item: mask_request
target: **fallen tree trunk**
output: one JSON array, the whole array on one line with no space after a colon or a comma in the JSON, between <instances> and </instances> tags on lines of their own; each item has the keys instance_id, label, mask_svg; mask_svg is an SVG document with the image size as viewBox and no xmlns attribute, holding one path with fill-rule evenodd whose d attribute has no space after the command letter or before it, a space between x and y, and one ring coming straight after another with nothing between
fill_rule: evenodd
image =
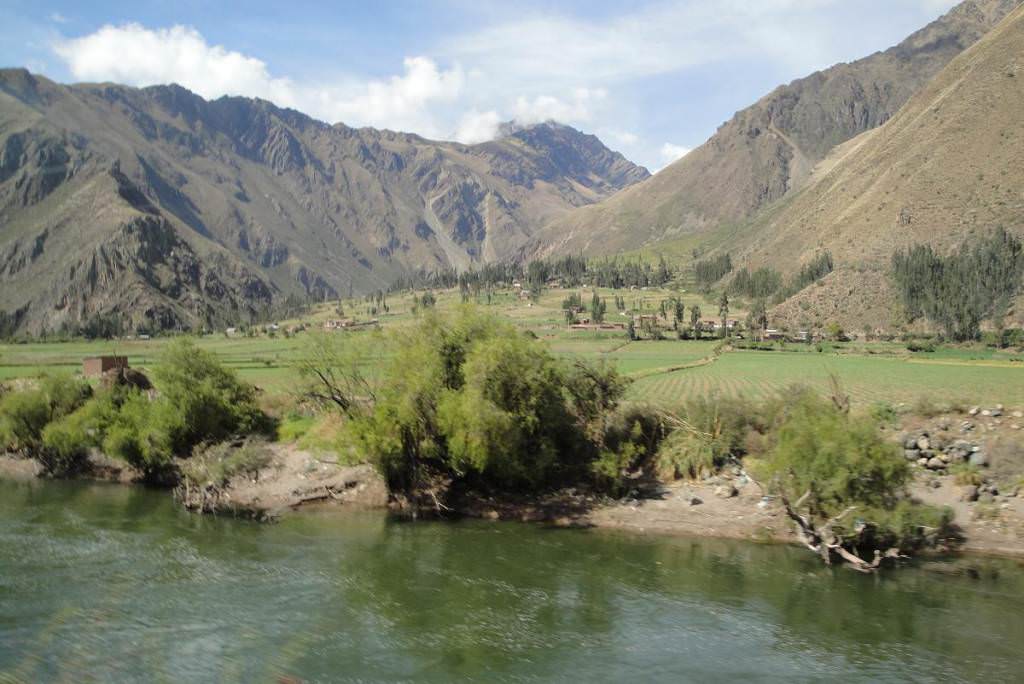
<instances>
[{"instance_id":1,"label":"fallen tree trunk","mask_svg":"<svg viewBox=\"0 0 1024 684\"><path fill-rule=\"evenodd\" d=\"M839 558L853 569L863 573L875 573L884 561L889 559L906 558L897 547L891 548L883 552L875 548L873 560L869 561L862 558L855 551L856 545L836 533L833 528L836 524L856 510L856 506L849 507L820 526L815 525L809 516L800 514L799 510L811 495L809 490L792 505L786 496L780 497L788 517L796 523L798 538L807 548L819 555L827 565L831 565L835 556ZM862 525L858 537L864 531Z\"/></svg>"}]
</instances>

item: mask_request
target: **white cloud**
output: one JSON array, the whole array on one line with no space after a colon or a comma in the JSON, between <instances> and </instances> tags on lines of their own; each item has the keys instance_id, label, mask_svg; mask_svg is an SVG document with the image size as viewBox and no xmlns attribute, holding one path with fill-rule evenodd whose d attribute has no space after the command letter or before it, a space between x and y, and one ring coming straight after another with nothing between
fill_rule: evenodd
<instances>
[{"instance_id":1,"label":"white cloud","mask_svg":"<svg viewBox=\"0 0 1024 684\"><path fill-rule=\"evenodd\" d=\"M475 109L472 109L461 118L454 136L455 140L468 144L484 142L492 139L496 136L503 119L496 110L490 110L481 113Z\"/></svg>"},{"instance_id":2,"label":"white cloud","mask_svg":"<svg viewBox=\"0 0 1024 684\"><path fill-rule=\"evenodd\" d=\"M120 26L107 25L84 37L60 41L54 47L55 53L64 60L73 76L80 80L111 81L141 86L174 82L184 86L207 98L223 95L247 95L268 98L285 105L293 105L296 101L290 80L271 78L265 62L219 46L210 46L195 29L183 26L152 30L133 23Z\"/></svg>"},{"instance_id":3,"label":"white cloud","mask_svg":"<svg viewBox=\"0 0 1024 684\"><path fill-rule=\"evenodd\" d=\"M813 12L824 5L836 5L840 0L717 0L713 2L674 0L657 2L598 21L554 13L538 14L495 24L446 40L442 52L454 59L471 63L501 81L494 86L506 86L510 81L549 90L553 84L578 83L584 78L588 83L609 84L620 80L658 75L727 58L755 55L760 59L781 60L805 69L821 65L824 56L834 54L831 41L837 31L828 29L826 18ZM821 31L807 31L806 21L811 21Z\"/></svg>"},{"instance_id":4,"label":"white cloud","mask_svg":"<svg viewBox=\"0 0 1024 684\"><path fill-rule=\"evenodd\" d=\"M462 91L465 79L462 71L459 67L446 71L441 70L434 61L425 57L409 57L404 60L405 73L400 76L393 76L385 81L372 81L359 88L359 93L352 96L341 93L333 97L329 96L324 108L333 120L364 122L375 126L393 128L399 130L415 130L430 135L437 135L437 126L428 122L427 107L434 102L450 102L456 100Z\"/></svg>"},{"instance_id":5,"label":"white cloud","mask_svg":"<svg viewBox=\"0 0 1024 684\"><path fill-rule=\"evenodd\" d=\"M661 147L659 151L662 165L659 169L671 164L685 156L692 151L691 148L671 143L665 142Z\"/></svg>"},{"instance_id":6,"label":"white cloud","mask_svg":"<svg viewBox=\"0 0 1024 684\"><path fill-rule=\"evenodd\" d=\"M634 145L639 141L639 136L629 131L603 130L601 135L620 145L625 145L629 146Z\"/></svg>"},{"instance_id":7,"label":"white cloud","mask_svg":"<svg viewBox=\"0 0 1024 684\"><path fill-rule=\"evenodd\" d=\"M516 99L513 109L515 121L526 124L554 120L565 123L587 123L593 118L593 108L608 96L604 89L575 88L568 99L562 99L549 95L539 95L532 98L521 96Z\"/></svg>"},{"instance_id":8,"label":"white cloud","mask_svg":"<svg viewBox=\"0 0 1024 684\"><path fill-rule=\"evenodd\" d=\"M68 18L58 12L54 12L49 15L50 20L55 23L63 24L68 22Z\"/></svg>"},{"instance_id":9,"label":"white cloud","mask_svg":"<svg viewBox=\"0 0 1024 684\"><path fill-rule=\"evenodd\" d=\"M433 104L453 101L461 94L465 78L459 66L443 71L431 58L410 56L403 61L404 73L386 79L363 82L352 79L342 79L335 82L300 83L289 78L273 76L262 60L206 42L201 34L193 28L182 26L152 30L138 24L126 24L119 26L106 25L94 33L79 38L62 40L54 45L54 52L64 60L73 76L78 80L111 81L138 86L177 83L206 98L235 95L263 98L332 122L342 121L351 125L368 125L420 132L425 135L438 135L442 127L431 115L430 109Z\"/></svg>"}]
</instances>

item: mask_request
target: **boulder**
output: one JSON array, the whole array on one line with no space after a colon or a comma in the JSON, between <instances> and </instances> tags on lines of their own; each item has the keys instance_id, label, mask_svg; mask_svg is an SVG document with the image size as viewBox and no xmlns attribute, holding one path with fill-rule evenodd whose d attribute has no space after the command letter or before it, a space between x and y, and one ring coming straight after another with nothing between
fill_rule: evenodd
<instances>
[{"instance_id":1,"label":"boulder","mask_svg":"<svg viewBox=\"0 0 1024 684\"><path fill-rule=\"evenodd\" d=\"M918 438L915 436L909 435L904 437L903 442L904 449L911 450L915 450L918 448L917 445Z\"/></svg>"},{"instance_id":2,"label":"boulder","mask_svg":"<svg viewBox=\"0 0 1024 684\"><path fill-rule=\"evenodd\" d=\"M974 416L978 415L980 411L979 407L976 406L971 408L968 412L969 416Z\"/></svg>"},{"instance_id":3,"label":"boulder","mask_svg":"<svg viewBox=\"0 0 1024 684\"><path fill-rule=\"evenodd\" d=\"M920 457L920 452L915 449L904 449L904 455L907 461L917 461Z\"/></svg>"},{"instance_id":4,"label":"boulder","mask_svg":"<svg viewBox=\"0 0 1024 684\"><path fill-rule=\"evenodd\" d=\"M716 487L714 491L715 495L721 498L732 498L738 496L738 491L736 487L729 483L727 483Z\"/></svg>"},{"instance_id":5,"label":"boulder","mask_svg":"<svg viewBox=\"0 0 1024 684\"><path fill-rule=\"evenodd\" d=\"M703 500L699 497L695 496L691 496L689 500L689 504L692 506L700 505L703 504Z\"/></svg>"},{"instance_id":6,"label":"boulder","mask_svg":"<svg viewBox=\"0 0 1024 684\"><path fill-rule=\"evenodd\" d=\"M923 435L917 440L916 444L917 448L922 451L928 451L931 447L931 443L927 435Z\"/></svg>"},{"instance_id":7,"label":"boulder","mask_svg":"<svg viewBox=\"0 0 1024 684\"><path fill-rule=\"evenodd\" d=\"M969 460L970 465L978 467L987 467L989 464L988 458L984 451L977 451L972 453Z\"/></svg>"},{"instance_id":8,"label":"boulder","mask_svg":"<svg viewBox=\"0 0 1024 684\"><path fill-rule=\"evenodd\" d=\"M968 485L961 488L960 493L960 501L973 502L978 500L979 496L978 486L973 485Z\"/></svg>"},{"instance_id":9,"label":"boulder","mask_svg":"<svg viewBox=\"0 0 1024 684\"><path fill-rule=\"evenodd\" d=\"M927 462L927 468L934 470L940 470L946 468L946 463L937 457L931 457Z\"/></svg>"}]
</instances>

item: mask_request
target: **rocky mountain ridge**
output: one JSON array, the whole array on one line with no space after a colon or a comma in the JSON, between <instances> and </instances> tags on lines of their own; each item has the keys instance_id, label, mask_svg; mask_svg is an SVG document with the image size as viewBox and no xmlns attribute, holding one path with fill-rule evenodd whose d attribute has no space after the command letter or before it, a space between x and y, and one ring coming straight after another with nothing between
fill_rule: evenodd
<instances>
[{"instance_id":1,"label":"rocky mountain ridge","mask_svg":"<svg viewBox=\"0 0 1024 684\"><path fill-rule=\"evenodd\" d=\"M125 224L101 224L82 207L91 203L118 207L128 223L140 221L172 232L180 251L189 248L198 262L226 282L224 314L255 311L287 296L319 299L383 289L397 277L414 269L467 268L477 263L516 256L538 226L571 209L600 200L650 175L593 137L554 123L514 128L497 140L476 145L431 141L412 134L328 124L260 100L228 96L210 102L175 84L138 89L110 84L61 85L19 69L0 71L0 308L30 331L120 311L137 323L195 325L211 319L206 308L174 305L162 312L139 312L114 298L88 297L69 309L26 268L33 250L42 253L61 286L72 287L80 246L56 237L71 223L85 224L98 245L121 234ZM178 296L158 289L165 283L143 279L154 302ZM199 297L210 296L195 281L182 281L173 289ZM114 191L129 186L152 206L145 209ZM248 293L259 291L255 301L245 301Z\"/></svg>"}]
</instances>

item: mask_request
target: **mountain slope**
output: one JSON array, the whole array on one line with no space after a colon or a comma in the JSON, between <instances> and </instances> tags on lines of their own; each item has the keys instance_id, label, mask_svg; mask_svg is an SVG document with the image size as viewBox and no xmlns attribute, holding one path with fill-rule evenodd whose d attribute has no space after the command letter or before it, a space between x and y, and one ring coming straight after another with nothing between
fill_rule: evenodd
<instances>
[{"instance_id":1,"label":"mountain slope","mask_svg":"<svg viewBox=\"0 0 1024 684\"><path fill-rule=\"evenodd\" d=\"M263 101L228 97L209 102L176 85L138 89L106 84L59 85L20 69L0 71L0 258L0 282L4 287L0 308L9 314L27 308L18 323L31 329L124 309L132 302L91 296L74 308L57 307L54 298L19 265L28 246L37 244L63 287L69 285L80 247L71 240L47 239L67 223L78 223L100 245L133 219L101 224L82 206L121 206L116 187L131 186L151 205L144 214L155 217L205 267L263 283L256 302L233 301L224 311L264 308L267 292L273 300L291 296L321 298L380 289L411 269L464 268L476 262L510 258L519 251L538 226L570 210L599 200L650 175L592 137L555 123L509 129L499 140L474 146L429 141L414 135L325 124ZM175 324L204 322L210 312L176 305L154 319ZM147 281L153 301L164 301L163 282ZM110 181L115 166L122 179Z\"/></svg>"},{"instance_id":2,"label":"mountain slope","mask_svg":"<svg viewBox=\"0 0 1024 684\"><path fill-rule=\"evenodd\" d=\"M597 205L577 210L547 226L530 245L534 254L575 253L599 254L639 248L683 236L702 235L723 227L741 223L764 207L804 185L812 168L836 146L887 121L907 100L964 49L974 43L1019 4L1019 0L969 0L896 46L849 64L841 64L779 88L726 123L703 145L649 179Z\"/></svg>"},{"instance_id":3,"label":"mountain slope","mask_svg":"<svg viewBox=\"0 0 1024 684\"><path fill-rule=\"evenodd\" d=\"M778 310L779 317L792 321L837 320L851 326L890 324L899 320L899 310L888 284L889 264L894 250L925 242L944 252L999 226L1024 237L1024 129L1021 124L1024 107L1024 5L980 41L954 60L888 123L840 147L820 167L807 187L763 214L741 230L733 247L739 261L753 266L771 265L787 271L822 248L831 251L838 268L818 287L808 289ZM1014 314L1019 321L1024 312Z\"/></svg>"}]
</instances>

